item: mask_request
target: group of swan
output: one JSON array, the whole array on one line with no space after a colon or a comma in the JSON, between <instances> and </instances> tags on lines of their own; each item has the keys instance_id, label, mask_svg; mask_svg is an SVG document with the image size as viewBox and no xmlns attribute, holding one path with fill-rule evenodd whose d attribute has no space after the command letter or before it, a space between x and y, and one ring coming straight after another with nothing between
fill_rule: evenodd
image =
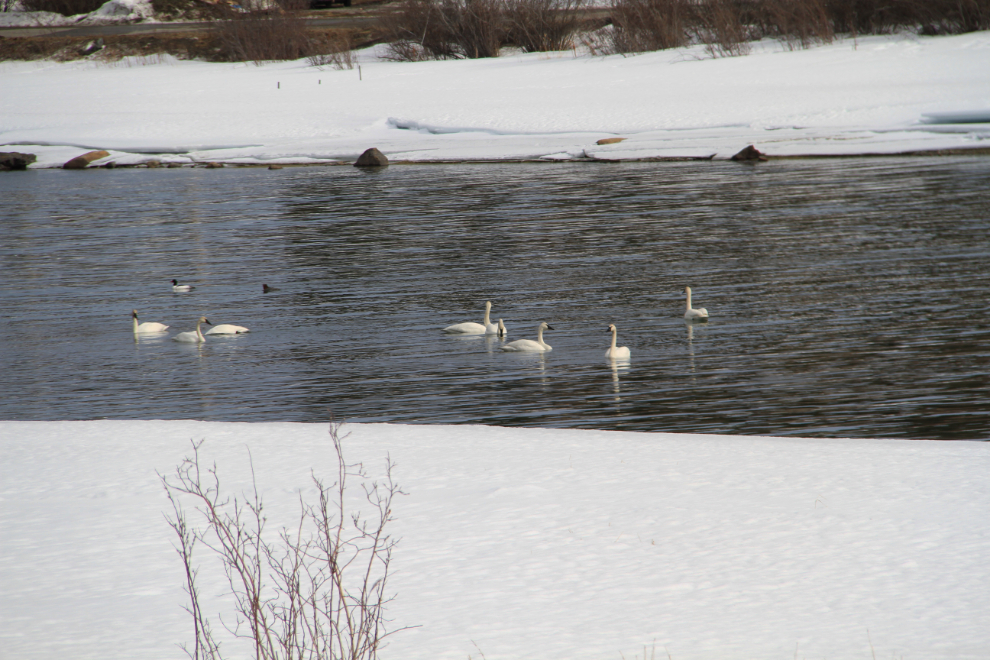
<instances>
[{"instance_id":1,"label":"group of swan","mask_svg":"<svg viewBox=\"0 0 990 660\"><path fill-rule=\"evenodd\" d=\"M501 338L505 337L507 333L503 320L499 319L497 324L490 322L491 301L486 301L483 323L466 322L444 327L443 332L455 334L496 335ZM513 352L547 352L552 350L551 346L544 341L543 336L544 330L553 330L552 326L545 322L541 322L537 328L537 340L522 339L509 342L501 346L501 350ZM611 346L607 350L605 354L606 358L617 360L625 360L630 358L631 352L627 346L617 346L617 328L615 324L609 324L607 331L612 334ZM699 321L707 321L709 317L708 311L704 308L695 309L691 307L691 288L686 286L686 310L683 318L688 322Z\"/></svg>"},{"instance_id":2,"label":"group of swan","mask_svg":"<svg viewBox=\"0 0 990 660\"><path fill-rule=\"evenodd\" d=\"M201 329L201 324L213 325L205 316L201 316L197 321L195 330L180 333L172 338L174 341L190 343L204 342L206 335L240 334L250 332L248 328L232 324L221 324L213 327L204 334ZM133 332L136 335L158 334L166 332L170 326L161 323L153 322L139 323L137 310L132 310Z\"/></svg>"}]
</instances>

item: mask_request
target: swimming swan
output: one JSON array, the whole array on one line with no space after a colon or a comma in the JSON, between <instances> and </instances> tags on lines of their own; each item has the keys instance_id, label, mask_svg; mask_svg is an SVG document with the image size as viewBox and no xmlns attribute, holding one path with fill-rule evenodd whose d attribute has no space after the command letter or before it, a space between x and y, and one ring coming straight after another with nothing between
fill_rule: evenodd
<instances>
[{"instance_id":1,"label":"swimming swan","mask_svg":"<svg viewBox=\"0 0 990 660\"><path fill-rule=\"evenodd\" d=\"M606 351L605 356L606 358L615 359L629 359L631 354L629 347L617 347L617 330L615 324L610 324L607 331L612 332L612 338L611 347Z\"/></svg>"},{"instance_id":2,"label":"swimming swan","mask_svg":"<svg viewBox=\"0 0 990 660\"><path fill-rule=\"evenodd\" d=\"M180 333L172 338L174 341L189 343L198 343L205 342L205 338L200 326L204 323L212 325L210 321L205 316L201 316L197 322L195 331L189 331Z\"/></svg>"},{"instance_id":3,"label":"swimming swan","mask_svg":"<svg viewBox=\"0 0 990 660\"><path fill-rule=\"evenodd\" d=\"M193 291L194 287L190 285L180 285L176 279L171 279L173 292L188 292Z\"/></svg>"},{"instance_id":4,"label":"swimming swan","mask_svg":"<svg viewBox=\"0 0 990 660\"><path fill-rule=\"evenodd\" d=\"M693 309L691 306L691 287L685 287L686 297L686 310L684 316L685 320L694 320L707 321L709 314L705 308Z\"/></svg>"},{"instance_id":5,"label":"swimming swan","mask_svg":"<svg viewBox=\"0 0 990 660\"><path fill-rule=\"evenodd\" d=\"M447 333L466 334L497 334L498 330L498 325L490 321L491 301L486 301L485 313L483 323L467 322L452 325L444 328L443 332Z\"/></svg>"},{"instance_id":6,"label":"swimming swan","mask_svg":"<svg viewBox=\"0 0 990 660\"><path fill-rule=\"evenodd\" d=\"M549 329L554 329L545 322L542 322L538 327L538 337L536 341L526 339L522 339L511 342L501 346L502 350L517 352L547 352L552 350L552 347L543 341L543 331Z\"/></svg>"},{"instance_id":7,"label":"swimming swan","mask_svg":"<svg viewBox=\"0 0 990 660\"><path fill-rule=\"evenodd\" d=\"M165 332L170 326L156 322L149 322L139 323L138 318L138 314L136 310L132 310L133 329L134 334L149 334Z\"/></svg>"},{"instance_id":8,"label":"swimming swan","mask_svg":"<svg viewBox=\"0 0 990 660\"><path fill-rule=\"evenodd\" d=\"M249 332L250 330L246 327L230 324L221 324L213 327L204 334L209 335L232 334L240 334Z\"/></svg>"}]
</instances>

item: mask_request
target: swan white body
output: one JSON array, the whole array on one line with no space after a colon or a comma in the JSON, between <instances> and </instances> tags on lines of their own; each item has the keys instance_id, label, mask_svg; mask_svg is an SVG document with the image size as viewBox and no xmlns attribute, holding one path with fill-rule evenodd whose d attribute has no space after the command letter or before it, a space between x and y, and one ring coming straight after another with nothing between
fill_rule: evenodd
<instances>
[{"instance_id":1,"label":"swan white body","mask_svg":"<svg viewBox=\"0 0 990 660\"><path fill-rule=\"evenodd\" d=\"M246 333L250 331L248 328L241 326L230 324L221 324L213 327L204 334L208 335L231 334L237 334Z\"/></svg>"},{"instance_id":2,"label":"swan white body","mask_svg":"<svg viewBox=\"0 0 990 660\"><path fill-rule=\"evenodd\" d=\"M452 325L444 328L443 331L447 333L458 334L498 334L498 325L490 321L491 301L486 301L485 313L483 323L467 322Z\"/></svg>"},{"instance_id":3,"label":"swan white body","mask_svg":"<svg viewBox=\"0 0 990 660\"><path fill-rule=\"evenodd\" d=\"M139 323L138 318L138 314L136 310L132 310L133 328L134 334L152 334L164 332L169 328L169 326L158 322L149 322Z\"/></svg>"},{"instance_id":4,"label":"swan white body","mask_svg":"<svg viewBox=\"0 0 990 660\"><path fill-rule=\"evenodd\" d=\"M684 316L685 320L707 320L709 317L708 311L704 308L693 309L691 306L692 302L692 295L690 286L685 288L686 296L686 310Z\"/></svg>"},{"instance_id":5,"label":"swan white body","mask_svg":"<svg viewBox=\"0 0 990 660\"><path fill-rule=\"evenodd\" d=\"M629 359L631 354L629 348L624 346L620 347L617 347L617 330L615 324L609 324L608 329L612 335L611 346L606 352L604 357L617 360L624 359Z\"/></svg>"},{"instance_id":6,"label":"swan white body","mask_svg":"<svg viewBox=\"0 0 990 660\"><path fill-rule=\"evenodd\" d=\"M198 343L205 342L205 337L201 330L201 324L205 323L209 325L213 325L204 317L200 317L197 322L195 331L189 331L180 333L172 338L175 341L187 343Z\"/></svg>"},{"instance_id":7,"label":"swan white body","mask_svg":"<svg viewBox=\"0 0 990 660\"><path fill-rule=\"evenodd\" d=\"M552 347L543 341L543 331L547 329L554 329L545 322L542 322L538 327L538 336L536 341L525 339L516 340L508 343L502 346L502 350L516 352L544 352L551 351Z\"/></svg>"},{"instance_id":8,"label":"swan white body","mask_svg":"<svg viewBox=\"0 0 990 660\"><path fill-rule=\"evenodd\" d=\"M190 285L180 285L176 279L171 279L173 292L187 292L192 291L194 287Z\"/></svg>"}]
</instances>

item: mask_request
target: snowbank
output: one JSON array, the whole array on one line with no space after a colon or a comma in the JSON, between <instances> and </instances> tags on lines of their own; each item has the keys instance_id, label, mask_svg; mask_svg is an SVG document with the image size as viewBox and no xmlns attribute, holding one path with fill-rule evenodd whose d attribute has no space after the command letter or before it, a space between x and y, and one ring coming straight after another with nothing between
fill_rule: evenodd
<instances>
[{"instance_id":1,"label":"snowbank","mask_svg":"<svg viewBox=\"0 0 990 660\"><path fill-rule=\"evenodd\" d=\"M727 158L748 144L776 156L889 153L990 147L990 123L932 123L925 118L934 114L987 117L990 104L990 31L947 37L901 35L846 39L812 49L792 51L772 40L756 44L750 56L710 59L699 46L633 56L592 57L578 52L518 54L487 60L402 63L382 61L376 48L360 52L355 70L310 67L306 60L269 64L216 64L160 58L149 60L7 63L0 66L0 149L38 153L37 167L58 166L84 149L105 148L124 163L156 158L178 162L218 161L251 163L351 161L367 148L375 145L394 161L517 159L645 159L691 157ZM626 137L619 143L597 145L599 138Z\"/></svg>"}]
</instances>

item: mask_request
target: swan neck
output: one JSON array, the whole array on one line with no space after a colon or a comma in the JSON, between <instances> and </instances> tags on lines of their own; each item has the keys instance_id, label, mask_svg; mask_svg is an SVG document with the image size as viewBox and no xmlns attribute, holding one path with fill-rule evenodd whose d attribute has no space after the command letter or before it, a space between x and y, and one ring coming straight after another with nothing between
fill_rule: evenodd
<instances>
[{"instance_id":1,"label":"swan neck","mask_svg":"<svg viewBox=\"0 0 990 660\"><path fill-rule=\"evenodd\" d=\"M686 309L689 310L692 308L692 297L690 288L686 288Z\"/></svg>"},{"instance_id":2,"label":"swan neck","mask_svg":"<svg viewBox=\"0 0 990 660\"><path fill-rule=\"evenodd\" d=\"M138 333L139 329L139 323L137 317L135 316L136 317L132 317L133 323L133 331L135 334Z\"/></svg>"},{"instance_id":3,"label":"swan neck","mask_svg":"<svg viewBox=\"0 0 990 660\"><path fill-rule=\"evenodd\" d=\"M617 346L617 329L613 327L612 330L612 335L611 348L613 352L616 350Z\"/></svg>"}]
</instances>

